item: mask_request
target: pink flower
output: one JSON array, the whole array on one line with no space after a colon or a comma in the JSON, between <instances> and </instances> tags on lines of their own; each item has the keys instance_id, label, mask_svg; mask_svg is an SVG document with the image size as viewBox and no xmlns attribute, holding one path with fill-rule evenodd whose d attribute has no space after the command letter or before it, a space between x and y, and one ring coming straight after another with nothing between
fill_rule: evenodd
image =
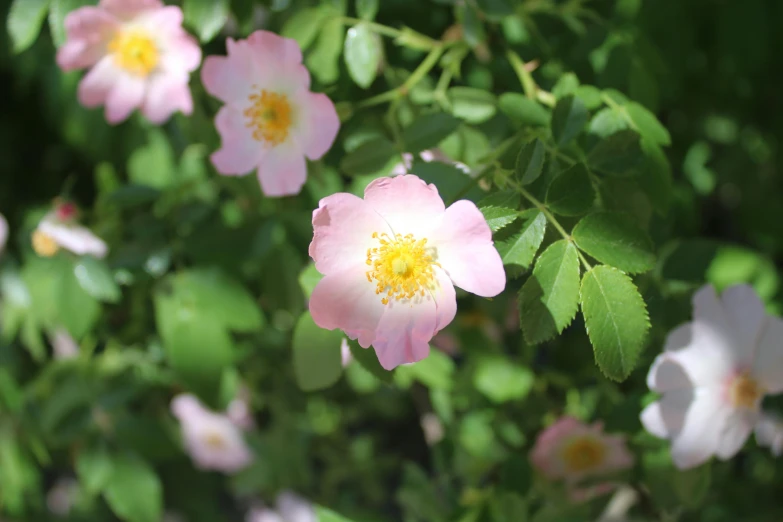
<instances>
[{"instance_id":1,"label":"pink flower","mask_svg":"<svg viewBox=\"0 0 783 522\"><path fill-rule=\"evenodd\" d=\"M334 105L326 95L310 92L310 75L302 63L302 53L296 41L265 31L256 31L245 40L227 39L227 57L210 56L205 59L202 71L202 80L207 91L225 103L216 116L215 123L222 140L222 147L211 156L212 162L219 173L226 175L244 175L256 169L263 192L269 196L298 195L306 179L307 169L305 158L316 161L329 150L339 129L339 121Z\"/></svg>"},{"instance_id":2,"label":"pink flower","mask_svg":"<svg viewBox=\"0 0 783 522\"><path fill-rule=\"evenodd\" d=\"M504 289L506 280L501 258L493 246L491 232L482 214L471 201L458 201L446 209L435 187L412 175L376 179L366 188L364 199L345 193L338 193L322 199L313 214L314 237L309 249L317 270L324 275L311 294L309 308L315 323L326 329L341 329L364 348L374 346L381 365L387 369L421 360L429 354L429 341L455 318L456 310L455 285L480 296L489 297L497 295Z\"/></svg>"},{"instance_id":3,"label":"pink flower","mask_svg":"<svg viewBox=\"0 0 783 522\"><path fill-rule=\"evenodd\" d=\"M52 257L62 249L66 250L78 255L91 255L98 258L104 258L108 252L108 248L105 242L94 234L91 230L78 224L76 218L78 213L75 206L71 203L59 203L54 209L46 214L32 233L31 242L33 249L40 257Z\"/></svg>"},{"instance_id":4,"label":"pink flower","mask_svg":"<svg viewBox=\"0 0 783 522\"><path fill-rule=\"evenodd\" d=\"M530 456L531 463L550 480L564 480L572 485L586 478L606 475L611 473L629 468L633 465L634 459L628 450L623 436L604 434L602 423L598 422L591 425L585 424L571 417L563 417L539 435Z\"/></svg>"},{"instance_id":5,"label":"pink flower","mask_svg":"<svg viewBox=\"0 0 783 522\"><path fill-rule=\"evenodd\" d=\"M231 473L241 470L252 462L253 454L246 444L240 428L234 424L227 415L216 413L206 409L193 395L186 394L175 397L171 404L172 413L177 417L181 424L185 445L196 466L201 469L221 471L227 473Z\"/></svg>"},{"instance_id":6,"label":"pink flower","mask_svg":"<svg viewBox=\"0 0 783 522\"><path fill-rule=\"evenodd\" d=\"M246 516L246 522L317 522L318 517L312 504L306 500L292 492L288 491L283 491L277 496L275 510L263 506L252 509Z\"/></svg>"},{"instance_id":7,"label":"pink flower","mask_svg":"<svg viewBox=\"0 0 783 522\"><path fill-rule=\"evenodd\" d=\"M134 109L140 108L145 117L156 124L164 123L176 110L190 115L193 104L188 84L190 73L197 68L201 60L201 50L196 41L182 29L183 12L176 6L164 6L160 0L101 0L98 6L81 7L68 14L65 20L67 40L57 53L57 63L64 71L91 68L79 85L78 97L81 104L90 108L105 105L105 115L108 123L115 124L126 119Z\"/></svg>"},{"instance_id":8,"label":"pink flower","mask_svg":"<svg viewBox=\"0 0 783 522\"><path fill-rule=\"evenodd\" d=\"M79 354L79 345L64 327L58 327L48 335L49 342L52 346L54 359L59 360L69 359L77 357Z\"/></svg>"},{"instance_id":9,"label":"pink flower","mask_svg":"<svg viewBox=\"0 0 783 522\"><path fill-rule=\"evenodd\" d=\"M641 414L641 422L649 433L672 441L671 454L675 464L680 470L698 466L714 455L723 461L731 458L741 449L759 419L761 401L765 395L783 392L783 320L766 314L764 305L750 286L740 285L727 288L719 298L711 285L704 287L693 296L694 320L675 329L669 334L663 353L658 355L648 373L647 382L650 389L663 395L660 399L646 407Z\"/></svg>"}]
</instances>

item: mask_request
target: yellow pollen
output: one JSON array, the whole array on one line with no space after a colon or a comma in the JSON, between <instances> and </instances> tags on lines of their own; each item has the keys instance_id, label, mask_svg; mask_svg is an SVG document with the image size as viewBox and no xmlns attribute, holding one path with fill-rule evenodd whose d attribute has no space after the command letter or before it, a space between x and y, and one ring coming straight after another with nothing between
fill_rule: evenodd
<instances>
[{"instance_id":1,"label":"yellow pollen","mask_svg":"<svg viewBox=\"0 0 783 522\"><path fill-rule=\"evenodd\" d=\"M244 111L244 115L248 120L246 127L253 129L253 139L274 146L286 141L292 122L292 109L287 97L282 94L262 90L258 93L250 95L248 99L252 105Z\"/></svg>"},{"instance_id":2,"label":"yellow pollen","mask_svg":"<svg viewBox=\"0 0 783 522\"><path fill-rule=\"evenodd\" d=\"M33 249L39 256L46 257L53 257L59 250L59 245L53 238L40 230L35 230L32 235L32 245Z\"/></svg>"},{"instance_id":3,"label":"yellow pollen","mask_svg":"<svg viewBox=\"0 0 783 522\"><path fill-rule=\"evenodd\" d=\"M434 275L433 266L440 266L433 258L431 249L426 246L427 238L417 240L410 234L403 236L397 233L393 238L385 233L380 234L376 232L371 236L379 241L379 246L367 250L366 264L371 268L366 273L367 281L376 283L376 294L383 295L381 300L383 304L388 304L390 300L412 299L417 296L424 297L427 290L433 287Z\"/></svg>"},{"instance_id":4,"label":"yellow pollen","mask_svg":"<svg viewBox=\"0 0 783 522\"><path fill-rule=\"evenodd\" d=\"M219 434L215 432L209 432L203 439L205 444L210 447L214 449L221 449L225 447L225 441L223 437Z\"/></svg>"},{"instance_id":5,"label":"yellow pollen","mask_svg":"<svg viewBox=\"0 0 783 522\"><path fill-rule=\"evenodd\" d=\"M135 30L120 31L108 44L108 50L113 54L116 65L135 75L145 77L149 75L159 63L159 51L153 39L145 31Z\"/></svg>"},{"instance_id":6,"label":"yellow pollen","mask_svg":"<svg viewBox=\"0 0 783 522\"><path fill-rule=\"evenodd\" d=\"M568 444L563 451L562 457L567 467L570 472L584 472L590 470L599 466L604 460L606 452L606 448L597 440L585 437L580 437Z\"/></svg>"},{"instance_id":7,"label":"yellow pollen","mask_svg":"<svg viewBox=\"0 0 783 522\"><path fill-rule=\"evenodd\" d=\"M730 395L732 403L735 407L754 408L760 398L763 394L763 390L757 381L743 373L736 377L733 381L730 388Z\"/></svg>"}]
</instances>

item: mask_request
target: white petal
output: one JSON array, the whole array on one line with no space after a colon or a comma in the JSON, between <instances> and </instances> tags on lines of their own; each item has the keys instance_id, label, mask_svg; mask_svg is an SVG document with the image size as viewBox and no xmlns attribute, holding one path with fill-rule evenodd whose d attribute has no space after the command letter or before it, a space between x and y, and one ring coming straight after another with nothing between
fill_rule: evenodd
<instances>
[{"instance_id":1,"label":"white petal","mask_svg":"<svg viewBox=\"0 0 783 522\"><path fill-rule=\"evenodd\" d=\"M280 515L273 511L269 509L265 508L251 510L246 517L246 522L287 522Z\"/></svg>"},{"instance_id":2,"label":"white petal","mask_svg":"<svg viewBox=\"0 0 783 522\"><path fill-rule=\"evenodd\" d=\"M688 409L694 398L695 392L690 389L681 389L665 393L661 399L647 406L641 413L640 420L647 431L660 438L671 439L682 430Z\"/></svg>"},{"instance_id":3,"label":"white petal","mask_svg":"<svg viewBox=\"0 0 783 522\"><path fill-rule=\"evenodd\" d=\"M671 451L673 460L676 466L681 469L688 469L699 465L705 462L717 452L727 421L733 410L723 401L721 388L717 387L696 390L695 400L691 402L686 412L683 427L674 437Z\"/></svg>"},{"instance_id":4,"label":"white petal","mask_svg":"<svg viewBox=\"0 0 783 522\"><path fill-rule=\"evenodd\" d=\"M783 445L783 424L779 417L769 414L762 414L755 427L755 435L758 446L769 446L774 456L780 456Z\"/></svg>"},{"instance_id":5,"label":"white petal","mask_svg":"<svg viewBox=\"0 0 783 522\"><path fill-rule=\"evenodd\" d=\"M750 410L745 409L733 411L728 417L723 431L720 438L717 450L717 456L723 460L728 460L738 453L747 440L753 428L758 416L757 412Z\"/></svg>"},{"instance_id":6,"label":"white petal","mask_svg":"<svg viewBox=\"0 0 783 522\"><path fill-rule=\"evenodd\" d=\"M780 318L768 316L761 330L753 372L764 388L767 393L777 394L783 391L783 322Z\"/></svg>"},{"instance_id":7,"label":"white petal","mask_svg":"<svg viewBox=\"0 0 783 522\"><path fill-rule=\"evenodd\" d=\"M61 224L49 219L44 219L38 226L39 230L53 239L59 246L79 255L84 255L89 254L102 259L107 253L107 244L86 228L81 226Z\"/></svg>"},{"instance_id":8,"label":"white petal","mask_svg":"<svg viewBox=\"0 0 783 522\"><path fill-rule=\"evenodd\" d=\"M318 522L316 514L311 503L295 494L289 491L284 491L279 494L276 502L277 510L286 522Z\"/></svg>"},{"instance_id":9,"label":"white petal","mask_svg":"<svg viewBox=\"0 0 783 522\"><path fill-rule=\"evenodd\" d=\"M759 333L766 315L764 304L759 298L755 290L750 285L735 285L723 291L721 295L721 299L730 322L730 327L738 342L744 346L755 347Z\"/></svg>"},{"instance_id":10,"label":"white petal","mask_svg":"<svg viewBox=\"0 0 783 522\"><path fill-rule=\"evenodd\" d=\"M751 368L755 353L755 346L751 344L742 344L734 326L734 317L728 313L723 302L719 300L714 289L710 284L699 290L693 297L694 317L694 339L709 344L716 356L720 351L721 355L732 367ZM735 298L730 296L731 303L735 303Z\"/></svg>"}]
</instances>

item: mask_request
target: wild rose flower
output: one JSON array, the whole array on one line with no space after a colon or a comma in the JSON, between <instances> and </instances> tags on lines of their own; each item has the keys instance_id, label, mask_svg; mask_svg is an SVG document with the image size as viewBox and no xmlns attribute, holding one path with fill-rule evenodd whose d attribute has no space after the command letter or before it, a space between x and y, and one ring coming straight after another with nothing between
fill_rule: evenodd
<instances>
[{"instance_id":1,"label":"wild rose flower","mask_svg":"<svg viewBox=\"0 0 783 522\"><path fill-rule=\"evenodd\" d=\"M116 124L126 119L134 109L140 108L143 115L153 123L164 123L176 110L190 115L193 104L188 84L190 73L197 68L201 60L201 51L198 43L182 29L183 12L176 6L164 6L160 0L101 0L97 6L82 7L69 13L65 18L66 42L57 52L57 63L64 71L91 68L78 87L78 97L81 104L90 108L105 105L105 117L109 123Z\"/></svg>"},{"instance_id":2,"label":"wild rose flower","mask_svg":"<svg viewBox=\"0 0 783 522\"><path fill-rule=\"evenodd\" d=\"M248 513L246 517L246 522L318 522L317 516L311 503L295 494L288 491L284 491L277 496L275 510L264 507L255 508Z\"/></svg>"},{"instance_id":3,"label":"wild rose flower","mask_svg":"<svg viewBox=\"0 0 783 522\"><path fill-rule=\"evenodd\" d=\"M587 478L603 476L630 468L635 460L627 449L624 437L620 435L609 435L604 433L602 423L598 422L591 425L587 425L572 417L563 417L540 434L530 455L530 459L534 467L550 480L564 480L572 486ZM612 489L602 485L596 491L607 492Z\"/></svg>"},{"instance_id":4,"label":"wild rose flower","mask_svg":"<svg viewBox=\"0 0 783 522\"><path fill-rule=\"evenodd\" d=\"M233 423L227 415L219 414L204 408L197 398L189 394L183 394L174 398L171 404L172 412L180 422L186 448L197 468L205 470L215 470L227 473L233 473L246 467L254 458L243 437L241 429Z\"/></svg>"},{"instance_id":5,"label":"wild rose flower","mask_svg":"<svg viewBox=\"0 0 783 522\"><path fill-rule=\"evenodd\" d=\"M764 447L769 447L774 456L779 457L783 452L783 422L779 416L770 414L762 413L755 427L755 437L758 445Z\"/></svg>"},{"instance_id":6,"label":"wild rose flower","mask_svg":"<svg viewBox=\"0 0 783 522\"><path fill-rule=\"evenodd\" d=\"M106 243L96 236L87 228L79 225L76 221L77 213L76 207L71 203L61 203L53 211L48 213L39 223L32 235L32 245L34 250L39 256L46 257L54 256L61 248L79 255L90 255L100 258L105 257L108 249Z\"/></svg>"},{"instance_id":7,"label":"wild rose flower","mask_svg":"<svg viewBox=\"0 0 783 522\"><path fill-rule=\"evenodd\" d=\"M671 454L676 467L684 469L700 465L714 455L723 460L729 459L741 449L759 417L759 406L764 395L783 392L783 320L766 315L763 304L750 286L740 285L726 289L719 298L711 286L702 287L693 298L694 320L673 330L668 336L664 350L655 360L647 376L649 389L662 394L661 399L649 405L641 414L642 425L652 434L672 441Z\"/></svg>"},{"instance_id":8,"label":"wild rose flower","mask_svg":"<svg viewBox=\"0 0 783 522\"><path fill-rule=\"evenodd\" d=\"M482 214L471 201L458 201L446 209L435 187L412 175L375 179L365 190L364 199L345 193L339 193L323 198L313 214L314 237L308 249L317 269L323 276L312 293L308 306L315 323L326 329L341 329L364 348L374 346L381 365L389 370L401 364L418 361L428 356L430 339L454 319L456 312L455 285L480 296L489 297L497 295L504 289L506 280L501 259L493 245L491 232Z\"/></svg>"},{"instance_id":9,"label":"wild rose flower","mask_svg":"<svg viewBox=\"0 0 783 522\"><path fill-rule=\"evenodd\" d=\"M284 38L268 31L256 31L245 40L227 39L227 57L210 56L205 59L202 71L202 81L208 92L225 103L216 116L215 124L222 141L222 148L211 155L211 160L218 172L225 175L243 175L256 170L263 192L269 196L298 195L306 179L307 169L305 158L318 160L329 150L339 130L339 121L334 105L326 95L310 92L310 75L302 63L302 52L295 40Z\"/></svg>"}]
</instances>

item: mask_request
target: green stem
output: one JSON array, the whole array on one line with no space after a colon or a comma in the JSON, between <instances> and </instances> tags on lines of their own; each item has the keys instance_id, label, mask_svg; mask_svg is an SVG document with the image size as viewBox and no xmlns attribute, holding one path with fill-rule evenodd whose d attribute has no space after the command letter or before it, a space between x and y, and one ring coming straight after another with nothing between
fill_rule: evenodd
<instances>
[{"instance_id":1,"label":"green stem","mask_svg":"<svg viewBox=\"0 0 783 522\"><path fill-rule=\"evenodd\" d=\"M355 25L361 23L363 24L376 33L393 38L398 38L404 33L397 29L377 23L351 17L340 17L341 22L346 25Z\"/></svg>"},{"instance_id":2,"label":"green stem","mask_svg":"<svg viewBox=\"0 0 783 522\"><path fill-rule=\"evenodd\" d=\"M529 98L535 100L537 88L536 84L532 77L531 73L525 68L525 63L514 50L508 50L506 54L510 63L521 83L525 94Z\"/></svg>"}]
</instances>

